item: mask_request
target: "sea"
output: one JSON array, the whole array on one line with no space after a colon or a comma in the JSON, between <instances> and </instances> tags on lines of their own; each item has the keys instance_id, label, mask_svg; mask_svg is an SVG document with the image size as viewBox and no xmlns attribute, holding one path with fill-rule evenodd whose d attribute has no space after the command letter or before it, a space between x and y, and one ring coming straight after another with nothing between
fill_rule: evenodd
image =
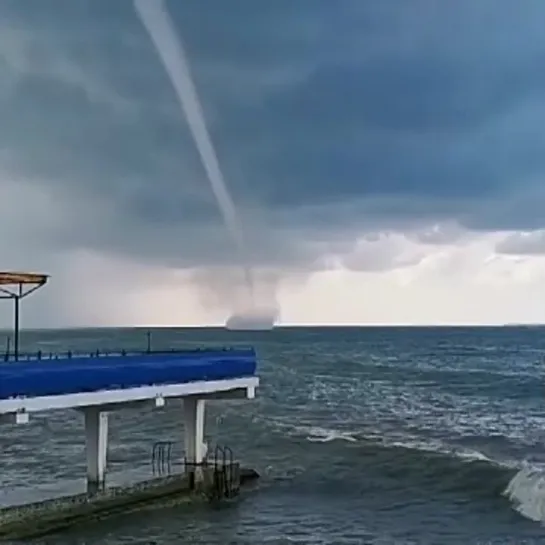
<instances>
[{"instance_id":1,"label":"sea","mask_svg":"<svg viewBox=\"0 0 545 545\"><path fill-rule=\"evenodd\" d=\"M230 545L349 545L545 544L545 415L543 380L545 327L333 328L279 328L269 332L245 332L208 328L152 330L151 341L155 349L209 346L254 346L258 352L261 383L256 400L207 404L206 437L209 445L228 445L243 464L260 472L260 483L244 492L237 501L215 506L205 504L161 506L91 523L32 542L59 545L183 545L187 544ZM38 414L26 425L1 427L0 504L41 499L70 491L81 484L85 471L82 416L74 411ZM183 432L181 407L175 403L158 410L122 410L112 414L110 428L109 479L113 482L151 474L151 450L155 441L173 441L175 452L181 452ZM147 335L144 329L82 329L22 332L23 349L44 351L137 349L146 347Z\"/></svg>"}]
</instances>

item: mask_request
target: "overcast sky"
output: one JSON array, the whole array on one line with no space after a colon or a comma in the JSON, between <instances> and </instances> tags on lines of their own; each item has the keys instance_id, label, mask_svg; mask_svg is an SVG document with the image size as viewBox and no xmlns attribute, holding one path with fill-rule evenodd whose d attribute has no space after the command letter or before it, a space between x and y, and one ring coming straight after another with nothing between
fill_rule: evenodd
<instances>
[{"instance_id":1,"label":"overcast sky","mask_svg":"<svg viewBox=\"0 0 545 545\"><path fill-rule=\"evenodd\" d=\"M542 0L371 1L355 0L172 0L167 3L186 47L214 145L238 210L262 304L279 304L282 323L365 324L495 323L545 321L545 5ZM177 97L150 39L129 0L1 0L0 11L0 267L51 273L50 285L24 303L25 326L221 324L236 304L240 262L217 207ZM0 303L0 326L10 325L11 307Z\"/></svg>"}]
</instances>

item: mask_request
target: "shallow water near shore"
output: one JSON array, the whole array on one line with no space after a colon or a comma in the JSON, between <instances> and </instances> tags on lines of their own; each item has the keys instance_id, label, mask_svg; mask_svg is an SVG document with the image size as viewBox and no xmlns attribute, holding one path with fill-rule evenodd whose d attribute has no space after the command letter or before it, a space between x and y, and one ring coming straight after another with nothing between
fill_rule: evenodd
<instances>
[{"instance_id":1,"label":"shallow water near shore","mask_svg":"<svg viewBox=\"0 0 545 545\"><path fill-rule=\"evenodd\" d=\"M448 544L471 543L518 544L545 543L545 530L539 522L545 518L545 419L542 388L545 341L542 328L300 328L248 333L211 329L167 329L153 331L154 348L164 348L230 345L254 345L258 350L262 383L256 401L209 404L206 433L210 442L230 445L245 466L255 467L262 475L261 482L235 504L213 509L206 506L174 506L110 519L35 542L60 545L181 544L187 543L226 544ZM70 411L36 415L27 426L3 426L0 504L38 500L83 486L84 462L82 416ZM160 439L177 442L172 456L181 455L182 421L180 407L172 405L158 411L123 410L111 416L109 461L110 479L121 483L150 476L151 445ZM146 348L146 331L130 329L26 332L23 336L24 349L42 351Z\"/></svg>"}]
</instances>

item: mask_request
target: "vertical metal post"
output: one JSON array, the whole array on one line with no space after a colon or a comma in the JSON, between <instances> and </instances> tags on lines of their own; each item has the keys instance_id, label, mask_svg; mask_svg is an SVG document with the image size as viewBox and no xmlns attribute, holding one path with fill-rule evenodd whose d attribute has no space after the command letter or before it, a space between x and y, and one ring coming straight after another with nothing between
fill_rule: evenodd
<instances>
[{"instance_id":1,"label":"vertical metal post","mask_svg":"<svg viewBox=\"0 0 545 545\"><path fill-rule=\"evenodd\" d=\"M146 336L147 334L147 352L150 353L151 351L151 330L148 330Z\"/></svg>"},{"instance_id":2,"label":"vertical metal post","mask_svg":"<svg viewBox=\"0 0 545 545\"><path fill-rule=\"evenodd\" d=\"M19 351L20 315L20 296L15 294L14 301L14 357L15 361L18 361Z\"/></svg>"},{"instance_id":3,"label":"vertical metal post","mask_svg":"<svg viewBox=\"0 0 545 545\"><path fill-rule=\"evenodd\" d=\"M4 361L9 361L11 349L11 338L12 337L8 336L6 342L6 350L4 358Z\"/></svg>"}]
</instances>

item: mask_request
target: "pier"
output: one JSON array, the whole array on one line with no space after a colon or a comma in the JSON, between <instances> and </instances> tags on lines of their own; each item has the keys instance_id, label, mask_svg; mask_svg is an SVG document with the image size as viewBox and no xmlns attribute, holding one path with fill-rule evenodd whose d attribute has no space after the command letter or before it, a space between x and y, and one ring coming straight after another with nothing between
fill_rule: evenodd
<instances>
[{"instance_id":1,"label":"pier","mask_svg":"<svg viewBox=\"0 0 545 545\"><path fill-rule=\"evenodd\" d=\"M132 504L185 491L203 491L210 497L228 497L237 493L241 481L258 476L254 471L241 469L228 447L217 447L210 452L204 439L206 401L211 400L250 400L254 398L259 382L256 353L253 349L212 349L153 351L148 341L148 350L141 352L120 351L104 353L99 350L86 354L71 352L48 354L39 351L31 353L21 352L18 340L12 352L8 347L0 364L0 424L22 426L28 423L34 413L56 410L77 410L84 415L87 489L86 494L21 506L0 509L0 538L24 528L25 514L34 520L48 520L47 529L55 528L55 521L79 521L85 512L107 511L113 504L117 512L122 504ZM180 431L184 438L183 472L179 475L163 476L122 489L110 490L106 487L108 460L108 417L111 412L122 408L147 407L151 411L172 404L180 414ZM170 464L170 445L159 442L154 445L153 454L154 462L164 466L167 457ZM12 280L23 280L30 277L12 276ZM0 280L9 278L0 273ZM17 338L19 322L17 315ZM73 515L76 505L77 516Z\"/></svg>"}]
</instances>

